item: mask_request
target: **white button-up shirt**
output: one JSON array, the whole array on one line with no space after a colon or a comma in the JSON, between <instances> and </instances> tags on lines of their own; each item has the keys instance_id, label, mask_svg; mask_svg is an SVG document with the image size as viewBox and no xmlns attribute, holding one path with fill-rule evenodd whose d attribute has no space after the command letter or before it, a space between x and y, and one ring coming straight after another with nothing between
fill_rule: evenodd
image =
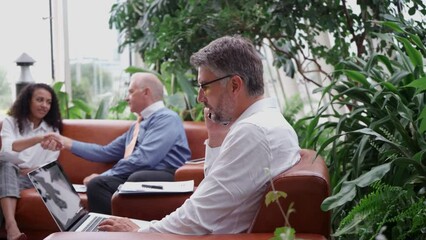
<instances>
[{"instance_id":1,"label":"white button-up shirt","mask_svg":"<svg viewBox=\"0 0 426 240\"><path fill-rule=\"evenodd\" d=\"M1 133L2 143L2 147L0 152L6 152L10 154L15 156L25 162L18 165L21 168L30 168L40 166L45 163L53 161L57 159L59 155L60 151L52 151L43 149L39 143L26 149L20 152L16 152L12 150L12 145L14 141L21 139L39 135L43 135L49 132L54 132L52 127L48 126L46 122L42 121L40 125L34 130L33 125L29 120L24 122L26 125L23 133L21 134L18 127L16 120L8 115L3 121Z\"/></svg>"},{"instance_id":2,"label":"white button-up shirt","mask_svg":"<svg viewBox=\"0 0 426 240\"><path fill-rule=\"evenodd\" d=\"M278 108L275 99L262 99L253 104L234 122L221 147L211 148L206 144L205 177L191 197L180 207L174 212L159 221L151 221L149 227L138 230L142 232L158 232L188 235L216 234L225 233L233 234L247 231L259 206L263 201L262 196L266 188L266 184L275 176L297 163L300 159L298 139L294 130L284 118Z\"/></svg>"}]
</instances>

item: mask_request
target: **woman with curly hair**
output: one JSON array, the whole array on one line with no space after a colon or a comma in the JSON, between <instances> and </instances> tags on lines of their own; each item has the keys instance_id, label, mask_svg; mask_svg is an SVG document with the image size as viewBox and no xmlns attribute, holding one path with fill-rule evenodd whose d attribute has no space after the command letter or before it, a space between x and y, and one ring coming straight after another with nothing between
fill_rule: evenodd
<instances>
[{"instance_id":1,"label":"woman with curly hair","mask_svg":"<svg viewBox=\"0 0 426 240\"><path fill-rule=\"evenodd\" d=\"M59 109L58 100L53 90L49 85L41 83L35 83L27 86L23 89L9 111L7 117L3 120L3 124L1 132L2 147L0 153L0 203L3 216L5 220L5 226L8 240L23 240L27 239L26 235L20 232L15 216L17 200L20 196L20 191L24 189L32 188L33 186L27 176L28 172L46 163L56 160L59 155L59 151L62 147L60 143L50 138L48 134L53 132L58 133L62 130L62 121Z\"/></svg>"}]
</instances>

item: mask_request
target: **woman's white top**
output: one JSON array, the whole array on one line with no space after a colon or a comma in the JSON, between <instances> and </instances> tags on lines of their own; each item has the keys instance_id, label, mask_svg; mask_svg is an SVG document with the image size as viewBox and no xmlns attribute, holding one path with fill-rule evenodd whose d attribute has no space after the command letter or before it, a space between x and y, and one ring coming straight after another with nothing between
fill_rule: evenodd
<instances>
[{"instance_id":1,"label":"woman's white top","mask_svg":"<svg viewBox=\"0 0 426 240\"><path fill-rule=\"evenodd\" d=\"M19 131L18 125L16 119L12 117L7 116L3 121L2 129L0 135L2 140L2 144L0 152L0 160L5 161L11 161L21 168L32 168L40 166L44 164L55 160L58 158L60 151L54 151L43 149L40 144L36 144L20 152L16 152L12 150L12 146L13 142L20 139L25 138L31 137L39 135L43 135L50 132L58 132L58 130L54 131L52 127L48 126L48 125L44 120L35 130L33 123L29 121L24 121L25 128L22 134Z\"/></svg>"}]
</instances>

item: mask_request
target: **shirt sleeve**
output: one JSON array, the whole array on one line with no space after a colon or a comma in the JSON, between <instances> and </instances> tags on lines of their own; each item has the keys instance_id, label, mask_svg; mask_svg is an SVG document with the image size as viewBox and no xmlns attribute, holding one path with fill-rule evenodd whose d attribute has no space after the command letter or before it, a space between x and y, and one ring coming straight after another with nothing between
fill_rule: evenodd
<instances>
[{"instance_id":1,"label":"shirt sleeve","mask_svg":"<svg viewBox=\"0 0 426 240\"><path fill-rule=\"evenodd\" d=\"M176 116L169 114L161 114L150 120L146 124L142 124L139 133L138 139L134 150L130 156L126 159L120 159L113 168L102 174L105 175L122 175L127 176L138 170L145 169L154 169L163 160L175 144L181 133L181 129L176 126L182 125L182 123L178 116Z\"/></svg>"},{"instance_id":2,"label":"shirt sleeve","mask_svg":"<svg viewBox=\"0 0 426 240\"><path fill-rule=\"evenodd\" d=\"M204 168L204 172L205 176L207 176L211 165L219 155L220 153L220 147L211 148L208 144L208 140L206 140L205 145L205 157Z\"/></svg>"},{"instance_id":3,"label":"shirt sleeve","mask_svg":"<svg viewBox=\"0 0 426 240\"><path fill-rule=\"evenodd\" d=\"M208 171L209 173L200 184L192 196L179 208L174 212L162 219L161 221L153 222L149 230L143 231L161 232L179 234L196 234L196 235L236 231L235 233L245 231L239 227L247 227L254 216L256 207L252 207L258 204L265 187L265 183L268 179L264 169L269 167L270 153L268 142L260 128L248 124L243 128L236 129L230 136L226 138L215 161L210 165ZM231 215L235 217L234 226L227 226L230 231L223 231L223 221Z\"/></svg>"},{"instance_id":4,"label":"shirt sleeve","mask_svg":"<svg viewBox=\"0 0 426 240\"><path fill-rule=\"evenodd\" d=\"M16 139L16 134L14 133L14 129L15 127L13 119L9 117L6 117L3 121L1 133L2 145L1 151L4 152L8 152L12 153L12 145L13 143Z\"/></svg>"},{"instance_id":5,"label":"shirt sleeve","mask_svg":"<svg viewBox=\"0 0 426 240\"><path fill-rule=\"evenodd\" d=\"M120 136L107 145L103 146L98 144L89 143L73 140L71 150L72 153L87 160L95 162L112 162L122 158L124 154L124 150L126 145L126 136L133 132L130 130Z\"/></svg>"},{"instance_id":6,"label":"shirt sleeve","mask_svg":"<svg viewBox=\"0 0 426 240\"><path fill-rule=\"evenodd\" d=\"M1 134L2 142L2 152L7 152L16 155L16 157L24 162L17 165L22 168L31 168L39 166L43 164L57 159L60 153L59 151L52 151L42 148L40 144L36 144L28 147L20 152L16 152L12 150L12 146L15 141L19 139L23 139L42 134L49 132L54 132L58 133L58 130L54 131L52 127L46 126L41 126L34 130L25 132L23 137L19 132L16 122L13 117L6 117L3 122ZM42 124L43 125L47 124L44 121Z\"/></svg>"}]
</instances>

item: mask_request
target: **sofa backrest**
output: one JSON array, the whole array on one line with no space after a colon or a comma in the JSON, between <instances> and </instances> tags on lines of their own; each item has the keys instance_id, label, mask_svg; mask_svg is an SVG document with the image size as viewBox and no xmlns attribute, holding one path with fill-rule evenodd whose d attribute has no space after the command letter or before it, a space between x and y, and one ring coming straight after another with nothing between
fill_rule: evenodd
<instances>
[{"instance_id":1,"label":"sofa backrest","mask_svg":"<svg viewBox=\"0 0 426 240\"><path fill-rule=\"evenodd\" d=\"M184 121L183 124L188 141L189 146L191 150L191 159L194 159L201 158L205 157L205 147L204 143L205 141L208 137L207 130L204 122L203 122Z\"/></svg>"},{"instance_id":2,"label":"sofa backrest","mask_svg":"<svg viewBox=\"0 0 426 240\"><path fill-rule=\"evenodd\" d=\"M95 143L105 145L128 130L133 121L125 120L92 120L94 119L80 120L64 120L63 135L76 140ZM87 161L72 154L66 150L62 150L59 159L60 162L72 183L81 183L84 178L85 177L93 173L100 173L111 168L114 163L109 164L95 163ZM204 142L207 137L207 131L204 122L196 122L186 121L183 123L192 154L191 158L197 158L204 156L205 150Z\"/></svg>"},{"instance_id":3,"label":"sofa backrest","mask_svg":"<svg viewBox=\"0 0 426 240\"><path fill-rule=\"evenodd\" d=\"M330 187L328 169L323 159L319 155L315 160L316 152L312 150L303 149L301 152L301 160L293 167L273 178L273 184L276 191L283 191L288 195L284 200L280 198L280 204L283 210L287 213L289 204L293 203L294 212L290 214L289 221L290 225L296 230L296 233L307 233L320 234L328 238L330 234L330 212L323 212L320 208L322 201L330 195ZM272 202L268 207L265 202L261 201L258 211L248 232L251 233L269 233L274 232L276 228L285 226L285 222L280 210L276 202ZM263 200L267 193L273 190L270 185L265 192Z\"/></svg>"},{"instance_id":4,"label":"sofa backrest","mask_svg":"<svg viewBox=\"0 0 426 240\"><path fill-rule=\"evenodd\" d=\"M73 139L86 142L101 144L103 145L108 143L128 130L133 121L127 120L106 120L84 119L65 119L63 122L63 130L62 134ZM70 153L68 150L62 150L58 160L61 164L71 182L76 183L82 183L82 180L87 176L93 173L100 173L107 170L112 167L113 163L103 164L105 163L96 163L87 161ZM188 141L192 154L191 158L197 158L204 157L205 151L204 141L207 139L207 131L204 122L198 122L184 121L184 126ZM0 129L1 131L2 122L0 119Z\"/></svg>"},{"instance_id":5,"label":"sofa backrest","mask_svg":"<svg viewBox=\"0 0 426 240\"><path fill-rule=\"evenodd\" d=\"M132 121L122 120L104 120L82 119L65 119L63 122L63 129L62 133L63 135L75 140L105 145L128 130L132 123ZM65 171L70 181L74 183L82 183L82 180L87 176L93 173L101 173L112 167L113 163L106 164L104 163L96 163L88 161L74 155L69 150L62 150L58 160Z\"/></svg>"}]
</instances>

